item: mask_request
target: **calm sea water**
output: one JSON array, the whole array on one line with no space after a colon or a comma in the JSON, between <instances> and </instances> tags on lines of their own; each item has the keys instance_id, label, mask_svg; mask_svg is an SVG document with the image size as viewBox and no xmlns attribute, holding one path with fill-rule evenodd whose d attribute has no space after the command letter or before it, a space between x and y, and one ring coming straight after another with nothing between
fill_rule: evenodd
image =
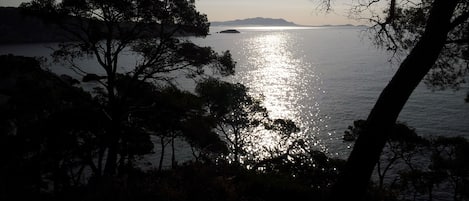
<instances>
[{"instance_id":1,"label":"calm sea water","mask_svg":"<svg viewBox=\"0 0 469 201\"><path fill-rule=\"evenodd\" d=\"M232 82L239 82L248 86L253 96L262 98L272 117L292 119L301 127L301 134L310 139L316 148L336 156L344 157L348 154L350 144L342 142L343 131L357 119L365 119L381 91L398 67L388 62L391 55L372 46L361 28L347 27L296 28L290 27L234 27L242 32L238 34L220 34L216 32L233 27L212 27L212 34L204 38L191 38L195 43L206 46L211 46L217 51L230 50L237 65L237 75L226 79ZM464 85L460 91L445 90L433 92L422 84L417 88L399 117L399 121L405 122L423 136L436 136L436 135L469 137L469 104L463 101L469 89ZM28 56L48 56L51 51L48 47L56 44L18 44L0 46L0 54L10 53ZM91 71L101 72L92 59L80 62ZM133 64L135 59L130 54L122 58L122 64ZM52 65L51 69L58 73L71 73L68 69Z\"/></svg>"},{"instance_id":2,"label":"calm sea water","mask_svg":"<svg viewBox=\"0 0 469 201\"><path fill-rule=\"evenodd\" d=\"M211 36L196 41L201 44L213 46L217 50L231 50L233 56L238 63L237 74L231 81L240 82L250 87L252 94L264 96L264 102L273 117L292 119L299 123L305 136L312 136L317 143L318 148L332 154L342 156L348 153L349 144L342 142L341 138L348 125L352 124L354 120L366 118L381 91L391 78L398 66L389 62L392 54L379 50L371 44L363 28L349 27L296 28L286 27L282 28L266 27L256 28L236 27L242 34L217 34L216 32L229 27L215 27ZM460 91L447 90L443 91L432 91L422 83L413 94L399 117L399 121L405 122L410 126L415 128L420 135L427 136L443 135L448 136L462 136L469 137L469 104L463 101L469 88L464 85Z\"/></svg>"}]
</instances>

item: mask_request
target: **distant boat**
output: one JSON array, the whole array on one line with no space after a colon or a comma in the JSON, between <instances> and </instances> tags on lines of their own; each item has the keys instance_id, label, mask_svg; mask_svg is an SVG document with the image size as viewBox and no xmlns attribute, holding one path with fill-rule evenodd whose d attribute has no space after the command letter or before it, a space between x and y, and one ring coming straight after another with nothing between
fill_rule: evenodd
<instances>
[{"instance_id":1,"label":"distant boat","mask_svg":"<svg viewBox=\"0 0 469 201\"><path fill-rule=\"evenodd\" d=\"M237 30L233 29L227 29L229 30L225 30L218 32L221 33L241 33Z\"/></svg>"}]
</instances>

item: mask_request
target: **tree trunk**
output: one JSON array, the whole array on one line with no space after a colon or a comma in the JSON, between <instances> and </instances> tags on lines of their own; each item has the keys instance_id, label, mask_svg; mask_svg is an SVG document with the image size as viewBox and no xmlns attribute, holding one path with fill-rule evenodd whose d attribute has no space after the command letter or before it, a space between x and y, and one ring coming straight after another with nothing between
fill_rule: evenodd
<instances>
[{"instance_id":1,"label":"tree trunk","mask_svg":"<svg viewBox=\"0 0 469 201\"><path fill-rule=\"evenodd\" d=\"M116 175L117 171L117 161L118 151L120 136L120 124L119 119L120 119L118 115L113 115L113 119L111 120L111 124L106 134L107 136L106 142L108 147L108 151L106 159L106 161L104 169L104 176L108 177Z\"/></svg>"},{"instance_id":2,"label":"tree trunk","mask_svg":"<svg viewBox=\"0 0 469 201\"><path fill-rule=\"evenodd\" d=\"M175 168L176 164L175 151L175 136L172 136L171 143L171 149L172 153L171 158L171 167L174 168Z\"/></svg>"},{"instance_id":3,"label":"tree trunk","mask_svg":"<svg viewBox=\"0 0 469 201\"><path fill-rule=\"evenodd\" d=\"M166 142L165 144L164 138L162 135L160 139L161 146L160 161L159 160L158 172L161 172L162 170L164 160L165 152Z\"/></svg>"},{"instance_id":4,"label":"tree trunk","mask_svg":"<svg viewBox=\"0 0 469 201\"><path fill-rule=\"evenodd\" d=\"M108 177L113 176L116 174L117 163L118 145L119 139L116 132L114 135L109 136L109 147L107 155L106 162L104 170L104 176Z\"/></svg>"},{"instance_id":5,"label":"tree trunk","mask_svg":"<svg viewBox=\"0 0 469 201\"><path fill-rule=\"evenodd\" d=\"M379 159L386 142L390 135L390 131L396 121L398 116L411 94L438 59L440 53L446 41L447 35L450 29L451 18L455 9L457 2L456 0L435 0L432 5L426 27L425 31L416 45L402 63L393 78L382 92L374 107L370 113L367 120L367 126L359 136L356 142L343 171L333 189L331 195L330 200L361 200L363 199L371 177L373 170Z\"/></svg>"},{"instance_id":6,"label":"tree trunk","mask_svg":"<svg viewBox=\"0 0 469 201\"><path fill-rule=\"evenodd\" d=\"M108 147L108 151L104 171L104 176L113 176L116 174L117 164L117 158L118 152L119 142L121 135L121 110L119 102L115 90L115 74L110 74L109 72L107 73L108 77L107 87L108 97L108 105L110 113L110 124L106 132L106 142Z\"/></svg>"}]
</instances>

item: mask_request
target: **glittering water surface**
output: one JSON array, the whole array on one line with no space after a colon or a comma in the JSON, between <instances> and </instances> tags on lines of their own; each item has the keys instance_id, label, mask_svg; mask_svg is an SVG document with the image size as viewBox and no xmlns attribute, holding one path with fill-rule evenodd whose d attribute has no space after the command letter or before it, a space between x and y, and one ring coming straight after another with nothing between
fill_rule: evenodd
<instances>
[{"instance_id":1,"label":"glittering water surface","mask_svg":"<svg viewBox=\"0 0 469 201\"><path fill-rule=\"evenodd\" d=\"M301 129L299 136L307 140L313 148L338 156L344 157L348 152L349 144L342 143L342 133L355 119L359 119L358 115L352 114L344 107L351 100L333 94L329 95L328 90L346 95L348 91L341 91L346 86L336 86L343 83L348 78L342 74L350 74L350 67L356 60L360 63L365 62L355 58L359 54L364 52L360 49L364 46L359 38L357 29L300 28L264 27L240 27L242 34L217 34L218 29L213 30L214 34L204 39L195 39L199 44L211 46L220 51L228 49L233 53L233 58L238 62L236 75L229 80L233 82L239 82L248 86L252 95L256 97L261 97L272 118L292 119ZM265 131L265 136L260 144L267 143L278 144L271 135L276 135ZM351 63L344 66L340 66L346 60ZM352 80L350 85L361 84ZM374 97L364 97L368 100ZM386 63L386 58L381 63ZM377 56L372 53L371 57Z\"/></svg>"},{"instance_id":2,"label":"glittering water surface","mask_svg":"<svg viewBox=\"0 0 469 201\"><path fill-rule=\"evenodd\" d=\"M262 98L265 106L273 118L293 119L301 129L301 135L310 142L314 148L345 159L349 152L350 144L342 142L343 131L357 119L365 119L381 91L394 73L397 67L389 62L390 55L373 47L363 34L363 28L349 27L304 27L300 28L284 27L237 27L241 34L217 34L218 31L233 27L212 27L213 34L204 39L194 39L197 44L213 46L217 51L231 50L234 59L238 62L236 75L229 80L233 82L239 82L248 86L252 95ZM469 104L463 103L468 86L464 86L459 92L447 91L432 92L422 84L414 93L398 119L416 128L419 134L426 135L469 136ZM270 139L268 143L277 143Z\"/></svg>"},{"instance_id":3,"label":"glittering water surface","mask_svg":"<svg viewBox=\"0 0 469 201\"><path fill-rule=\"evenodd\" d=\"M233 27L212 27L212 34L204 38L191 38L195 43L206 46L211 46L217 51L230 50L237 64L235 76L227 79L232 82L239 82L249 87L251 95L262 99L272 118L281 118L294 120L301 129L299 135L308 140L314 148L344 158L348 155L350 144L344 143L341 138L344 130L357 119L365 119L381 91L390 79L397 68L388 62L390 55L373 47L365 37L360 37L361 28L339 27L324 27L320 28L302 27L235 27L242 32L238 34L220 34L216 32ZM432 135L461 136L469 137L469 104L463 102L469 87L464 86L458 91L449 90L433 92L422 85L415 90L398 119L415 128L419 134L426 136ZM0 46L0 54L10 53L28 56L48 56L51 51L47 48L55 44L16 44ZM256 148L274 146L278 143L279 138L264 131ZM192 157L188 148L181 145L177 151L182 160ZM100 71L93 60L84 60L82 64L92 71ZM122 66L135 64L135 58L129 54L122 58ZM65 68L54 67L53 72L67 73Z\"/></svg>"},{"instance_id":4,"label":"glittering water surface","mask_svg":"<svg viewBox=\"0 0 469 201\"><path fill-rule=\"evenodd\" d=\"M295 50L298 45L298 36L293 32L286 32L282 31L277 31L267 32L263 34L256 34L240 39L237 43L241 48L238 52L239 56L246 59L243 61L239 61L239 69L237 75L230 80L233 82L240 82L248 86L252 95L263 100L263 105L268 109L270 117L274 119L291 119L302 129L298 135L312 143L325 152L326 148L321 142L319 135L322 131L324 126L328 126L324 122L325 116L321 114L318 98L321 93L321 82L317 73L314 65L304 60L303 56L296 54ZM274 147L279 144L280 138L275 134L271 132L263 132L261 141L257 142L262 147ZM262 150L258 150L260 155L263 155Z\"/></svg>"},{"instance_id":5,"label":"glittering water surface","mask_svg":"<svg viewBox=\"0 0 469 201\"><path fill-rule=\"evenodd\" d=\"M251 93L259 96L262 95L264 106L268 109L270 117L275 118L291 119L296 122L301 129L301 133L306 137L310 137L319 144L321 138L316 138L323 129L325 116L322 116L317 98L324 91L321 91L321 81L318 76L314 65L306 61L300 56L295 53L295 48L299 46L296 34L289 32L272 32L258 35L239 41L244 44L241 52L242 56L246 58L246 68L243 69L231 80L240 82L250 87Z\"/></svg>"}]
</instances>

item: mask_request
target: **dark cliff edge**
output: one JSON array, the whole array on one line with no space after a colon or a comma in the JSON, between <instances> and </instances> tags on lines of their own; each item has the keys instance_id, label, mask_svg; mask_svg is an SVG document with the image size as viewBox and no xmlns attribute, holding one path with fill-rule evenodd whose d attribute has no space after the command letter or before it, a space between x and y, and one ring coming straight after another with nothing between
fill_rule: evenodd
<instances>
[{"instance_id":1,"label":"dark cliff edge","mask_svg":"<svg viewBox=\"0 0 469 201\"><path fill-rule=\"evenodd\" d=\"M64 42L73 41L75 37L67 31L65 31L57 25L50 23L48 23L38 17L25 14L20 8L10 7L0 7L0 44L30 43L51 42ZM148 25L144 31L140 32L138 38L146 38L157 37L160 32L161 26L157 25ZM199 36L204 35L189 31L192 27L179 27L179 30L174 33L175 36ZM174 26L165 26L165 30L169 33L173 33L176 27ZM132 27L132 24L122 24L122 28ZM69 18L70 23L75 24L77 19ZM77 29L76 33L81 33Z\"/></svg>"},{"instance_id":2,"label":"dark cliff edge","mask_svg":"<svg viewBox=\"0 0 469 201\"><path fill-rule=\"evenodd\" d=\"M52 24L47 24L42 20L36 17L28 16L24 15L19 8L7 7L0 7L0 44L11 43L21 43L44 42L50 42L65 41L67 40L66 33L56 26Z\"/></svg>"}]
</instances>

